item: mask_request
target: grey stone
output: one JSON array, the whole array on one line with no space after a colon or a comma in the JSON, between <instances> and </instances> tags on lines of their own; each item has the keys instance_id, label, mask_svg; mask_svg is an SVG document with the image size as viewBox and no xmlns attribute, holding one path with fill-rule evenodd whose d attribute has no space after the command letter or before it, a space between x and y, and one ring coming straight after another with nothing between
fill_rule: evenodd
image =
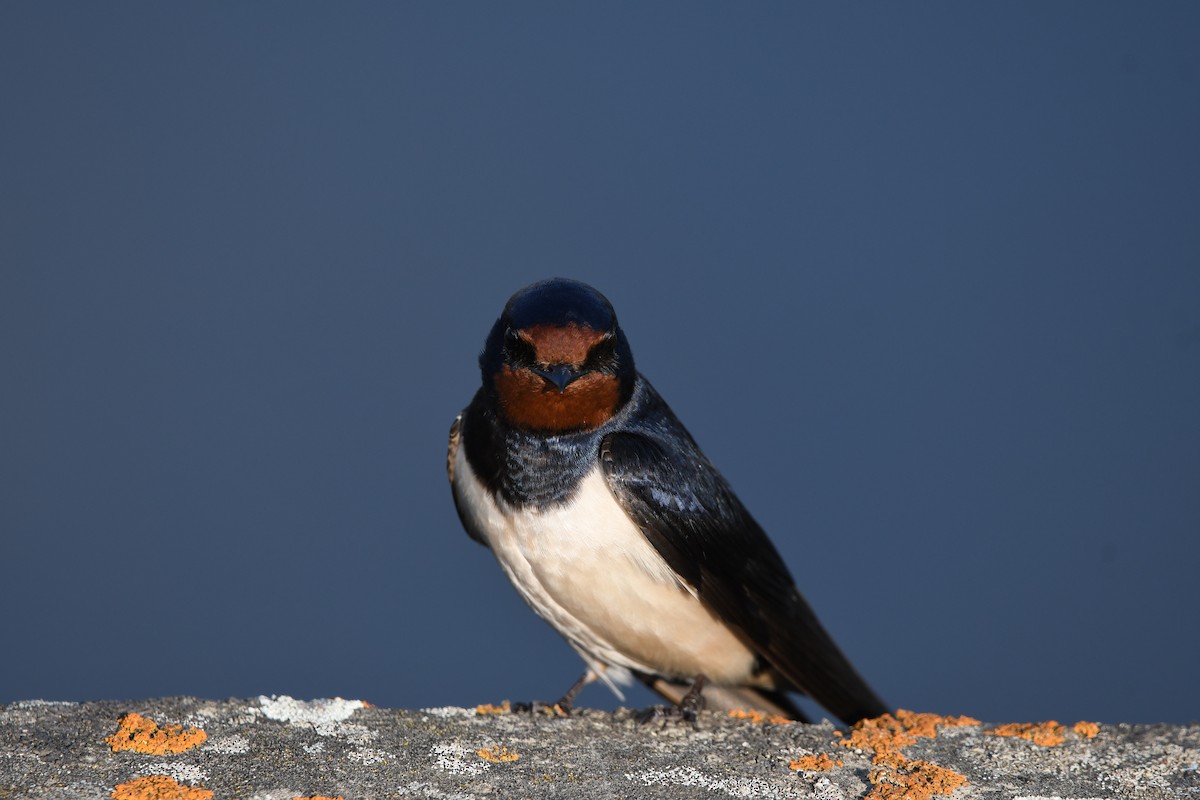
<instances>
[{"instance_id":1,"label":"grey stone","mask_svg":"<svg viewBox=\"0 0 1200 800\"><path fill-rule=\"evenodd\" d=\"M712 713L702 713L698 728L679 722L640 724L631 712L580 711L568 718L524 714L479 715L472 709L390 710L342 700L304 702L280 697L221 701L182 698L73 704L32 701L0 706L0 798L109 798L115 786L147 775L167 775L186 786L204 787L220 799L287 800L318 795L356 800L405 797L445 799L487 796L499 798L861 798L870 790L871 754L838 745L845 730L831 725L759 724ZM1092 740L1069 732L1061 745L1045 748L1023 739L997 737L984 726L943 729L936 738L919 740L903 749L905 758L922 759L964 775L969 784L956 790L952 798L1065 798L1200 798L1200 726L1104 725ZM105 742L126 712L136 712L158 723L202 728L209 738L198 747L172 756L112 750ZM822 773L789 769L795 758L826 752L844 765Z\"/></svg>"}]
</instances>

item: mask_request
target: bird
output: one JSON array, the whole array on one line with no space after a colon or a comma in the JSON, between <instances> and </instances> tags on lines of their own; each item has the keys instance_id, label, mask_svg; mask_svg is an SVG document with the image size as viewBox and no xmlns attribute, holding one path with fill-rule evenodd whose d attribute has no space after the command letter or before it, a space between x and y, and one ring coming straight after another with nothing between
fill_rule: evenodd
<instances>
[{"instance_id":1,"label":"bird","mask_svg":"<svg viewBox=\"0 0 1200 800\"><path fill-rule=\"evenodd\" d=\"M665 711L695 722L701 709L746 709L796 720L808 719L791 695L804 694L846 723L882 715L889 709L848 661L804 599L777 549L651 383L636 369L632 351L610 301L591 285L565 277L533 282L512 295L488 333L479 360L482 384L450 430L447 468L458 517L469 536L489 549L519 594L580 655L587 669L552 708L568 714L580 689L598 679L623 700L621 688L639 680L672 703Z\"/></svg>"}]
</instances>

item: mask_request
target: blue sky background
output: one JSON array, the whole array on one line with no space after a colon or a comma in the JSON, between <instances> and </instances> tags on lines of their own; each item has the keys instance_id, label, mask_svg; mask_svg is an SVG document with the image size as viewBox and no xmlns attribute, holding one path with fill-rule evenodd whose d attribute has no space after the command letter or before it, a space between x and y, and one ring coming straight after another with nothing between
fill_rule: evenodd
<instances>
[{"instance_id":1,"label":"blue sky background","mask_svg":"<svg viewBox=\"0 0 1200 800\"><path fill-rule=\"evenodd\" d=\"M646 373L770 533L833 634L891 705L998 720L1188 721L1198 718L1200 491L1200 7L1193 3L540 4L7 3L0 5L0 461L0 701L276 694L353 697L406 707L557 697L581 672L578 657L521 603L490 556L459 529L444 473L446 429L479 384L475 359L491 322L514 289L559 274L592 282L612 299ZM611 708L607 690L591 687L579 702Z\"/></svg>"}]
</instances>

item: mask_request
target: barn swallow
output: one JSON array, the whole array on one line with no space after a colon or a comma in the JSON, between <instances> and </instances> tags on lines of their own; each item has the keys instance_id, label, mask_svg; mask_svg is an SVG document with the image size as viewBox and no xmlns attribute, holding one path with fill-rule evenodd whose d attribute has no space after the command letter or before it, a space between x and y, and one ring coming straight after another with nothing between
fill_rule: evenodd
<instances>
[{"instance_id":1,"label":"barn swallow","mask_svg":"<svg viewBox=\"0 0 1200 800\"><path fill-rule=\"evenodd\" d=\"M636 369L632 352L608 299L585 283L559 278L534 283L513 295L490 331L479 359L483 385L451 426L448 467L456 509L469 536L489 548L522 598L567 640L588 668L557 705L567 710L583 685L599 678L623 699L619 686L639 679L672 702L692 722L700 708L753 708L795 719L804 719L788 692L806 694L846 723L885 713L886 707L842 654L800 593L777 550L660 395Z\"/></svg>"}]
</instances>

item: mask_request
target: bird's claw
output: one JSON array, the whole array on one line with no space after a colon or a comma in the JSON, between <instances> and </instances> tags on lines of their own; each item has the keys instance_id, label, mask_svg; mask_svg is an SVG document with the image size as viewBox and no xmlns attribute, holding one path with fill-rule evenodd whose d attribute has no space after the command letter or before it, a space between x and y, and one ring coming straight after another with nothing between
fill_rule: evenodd
<instances>
[{"instance_id":1,"label":"bird's claw","mask_svg":"<svg viewBox=\"0 0 1200 800\"><path fill-rule=\"evenodd\" d=\"M634 718L638 723L643 725L655 722L661 722L664 727L672 720L677 720L688 723L695 729L699 729L698 720L699 712L703 707L702 703L698 708L694 703L681 702L678 706L672 706L656 705L635 713Z\"/></svg>"},{"instance_id":2,"label":"bird's claw","mask_svg":"<svg viewBox=\"0 0 1200 800\"><path fill-rule=\"evenodd\" d=\"M539 701L533 701L525 703L513 703L512 708L513 713L562 718L571 716L573 710L571 705L560 701L552 704Z\"/></svg>"}]
</instances>

